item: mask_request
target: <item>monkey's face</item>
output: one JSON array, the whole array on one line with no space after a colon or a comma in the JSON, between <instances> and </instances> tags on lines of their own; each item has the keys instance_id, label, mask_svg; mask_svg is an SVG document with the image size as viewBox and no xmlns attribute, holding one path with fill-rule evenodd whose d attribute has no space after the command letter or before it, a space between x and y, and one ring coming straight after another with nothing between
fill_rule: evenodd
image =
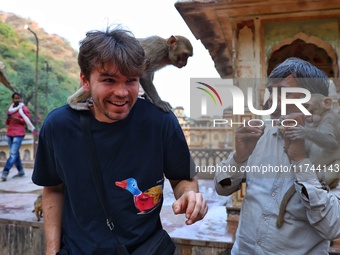
<instances>
[{"instance_id":1,"label":"monkey's face","mask_svg":"<svg viewBox=\"0 0 340 255\"><path fill-rule=\"evenodd\" d=\"M176 58L174 62L174 65L179 68L181 68L185 66L186 66L188 59L191 56L187 53L181 53L183 54L176 55L175 58Z\"/></svg>"},{"instance_id":2,"label":"monkey's face","mask_svg":"<svg viewBox=\"0 0 340 255\"><path fill-rule=\"evenodd\" d=\"M312 93L310 101L302 105L312 114L308 116L306 116L305 121L309 123L312 123L315 127L316 125L317 127L321 120L321 116L322 116L324 112L328 110L329 109L325 107L323 103L324 101L322 100L326 100L328 99L323 96L318 94L318 95L313 94Z\"/></svg>"},{"instance_id":3,"label":"monkey's face","mask_svg":"<svg viewBox=\"0 0 340 255\"><path fill-rule=\"evenodd\" d=\"M180 48L184 46L185 45L178 45L178 47L174 49L170 49L169 52L169 59L172 65L176 66L177 68L181 68L185 66L186 66L189 56L190 58L193 54L192 51L185 49Z\"/></svg>"},{"instance_id":4,"label":"monkey's face","mask_svg":"<svg viewBox=\"0 0 340 255\"><path fill-rule=\"evenodd\" d=\"M98 121L110 123L121 120L127 117L131 109L136 102L139 90L139 77L126 77L119 72L115 66L111 65L105 65L103 70L101 67L92 72L88 82L81 73L82 86L86 92L90 92L93 100L93 108L91 108L93 114Z\"/></svg>"},{"instance_id":5,"label":"monkey's face","mask_svg":"<svg viewBox=\"0 0 340 255\"><path fill-rule=\"evenodd\" d=\"M305 122L309 123L313 123L315 121L313 120L315 116L314 110L311 104L310 103L310 102L306 103L302 105L311 113L311 115L307 115L305 118Z\"/></svg>"},{"instance_id":6,"label":"monkey's face","mask_svg":"<svg viewBox=\"0 0 340 255\"><path fill-rule=\"evenodd\" d=\"M188 58L193 55L193 48L189 40L186 38L182 36L171 36L166 42L169 47L168 58L170 63L175 66L179 68L186 66Z\"/></svg>"}]
</instances>

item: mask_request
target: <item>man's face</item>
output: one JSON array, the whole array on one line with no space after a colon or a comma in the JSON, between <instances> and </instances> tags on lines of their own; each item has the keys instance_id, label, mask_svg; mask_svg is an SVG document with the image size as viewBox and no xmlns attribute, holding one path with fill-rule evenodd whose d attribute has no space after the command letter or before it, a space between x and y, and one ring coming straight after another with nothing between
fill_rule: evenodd
<instances>
[{"instance_id":1,"label":"man's face","mask_svg":"<svg viewBox=\"0 0 340 255\"><path fill-rule=\"evenodd\" d=\"M21 97L17 95L14 95L13 100L14 105L15 107L18 106L21 100Z\"/></svg>"},{"instance_id":2,"label":"man's face","mask_svg":"<svg viewBox=\"0 0 340 255\"><path fill-rule=\"evenodd\" d=\"M90 76L90 81L86 80L85 76L81 72L80 76L84 90L91 93L93 100L93 112L94 116L98 121L110 123L121 120L127 117L131 109L136 102L139 90L139 77L127 77L121 74L114 65L105 64L104 69L100 68L93 71Z\"/></svg>"},{"instance_id":3,"label":"man's face","mask_svg":"<svg viewBox=\"0 0 340 255\"><path fill-rule=\"evenodd\" d=\"M272 95L272 88L276 87L278 91L278 96L277 107L275 111L271 114L271 118L274 119L279 119L281 115L282 110L281 107L281 88L286 87L299 87L296 78L291 75L288 76L288 77L283 80L280 81L272 84L267 87L270 93L270 96L267 103L268 103L268 109L271 108L273 100ZM288 114L296 112L296 113L301 112L299 108L294 104L286 104L286 112L287 116ZM286 98L292 99L296 99L301 98L301 93L286 93Z\"/></svg>"}]
</instances>

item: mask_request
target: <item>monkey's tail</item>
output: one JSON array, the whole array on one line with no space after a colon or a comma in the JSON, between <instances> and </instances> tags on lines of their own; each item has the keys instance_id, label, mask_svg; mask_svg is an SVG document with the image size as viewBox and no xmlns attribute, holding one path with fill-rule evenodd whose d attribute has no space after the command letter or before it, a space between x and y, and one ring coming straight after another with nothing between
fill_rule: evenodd
<instances>
[{"instance_id":1,"label":"monkey's tail","mask_svg":"<svg viewBox=\"0 0 340 255\"><path fill-rule=\"evenodd\" d=\"M289 201L292 197L296 191L295 188L294 183L287 191L284 196L282 200L280 205L279 212L277 220L276 225L277 228L281 228L281 227L283 224L284 220L284 216L286 209L287 205Z\"/></svg>"},{"instance_id":2,"label":"monkey's tail","mask_svg":"<svg viewBox=\"0 0 340 255\"><path fill-rule=\"evenodd\" d=\"M86 93L83 88L84 87L80 87L75 93L68 97L67 102L70 106L72 108L76 110L88 110L88 106L86 102L82 102L85 100L90 97L90 93Z\"/></svg>"}]
</instances>

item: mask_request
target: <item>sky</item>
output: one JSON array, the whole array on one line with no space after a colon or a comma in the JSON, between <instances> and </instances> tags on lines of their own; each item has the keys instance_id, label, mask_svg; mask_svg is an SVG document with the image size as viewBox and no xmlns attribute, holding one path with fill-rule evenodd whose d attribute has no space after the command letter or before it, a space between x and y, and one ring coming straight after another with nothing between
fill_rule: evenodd
<instances>
[{"instance_id":1,"label":"sky","mask_svg":"<svg viewBox=\"0 0 340 255\"><path fill-rule=\"evenodd\" d=\"M168 66L155 73L154 83L159 94L162 99L169 102L173 107L182 106L187 116L190 116L190 78L218 78L219 76L209 53L200 41L196 39L177 10L174 5L178 0L106 0L97 0L90 2L82 0L61 0L57 1L39 0L0 0L0 11L13 13L24 18L30 19L38 23L39 27L43 28L47 33L56 34L70 42L72 47L78 50L78 42L84 38L87 31L94 30L103 30L109 25L121 24L132 32L138 38L156 35L167 38L173 35L181 35L187 37L192 43L194 50L194 56L189 58L187 66L180 69L173 66Z\"/></svg>"}]
</instances>

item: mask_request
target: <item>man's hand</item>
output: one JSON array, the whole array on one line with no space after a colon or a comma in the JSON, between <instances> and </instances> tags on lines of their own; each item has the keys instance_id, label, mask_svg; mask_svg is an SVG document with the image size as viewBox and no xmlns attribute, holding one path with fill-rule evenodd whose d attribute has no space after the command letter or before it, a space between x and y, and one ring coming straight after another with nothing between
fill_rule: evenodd
<instances>
[{"instance_id":1,"label":"man's hand","mask_svg":"<svg viewBox=\"0 0 340 255\"><path fill-rule=\"evenodd\" d=\"M173 203L172 207L175 214L184 214L184 212L187 219L185 223L188 225L190 225L202 219L206 214L208 210L208 207L206 201L203 197L201 193L199 193L192 191L188 191L184 193L183 193L181 197Z\"/></svg>"},{"instance_id":2,"label":"man's hand","mask_svg":"<svg viewBox=\"0 0 340 255\"><path fill-rule=\"evenodd\" d=\"M290 159L290 160L299 161L305 158L306 158L305 150L304 139L296 139L294 135L294 131L295 127L285 127L283 134L285 143L285 147L287 154ZM292 124L296 124L300 126L304 126L304 121L305 115L301 113L292 113L282 118L285 119L292 119L296 121L296 122ZM285 125L289 125L290 124L286 121L285 120Z\"/></svg>"},{"instance_id":3,"label":"man's hand","mask_svg":"<svg viewBox=\"0 0 340 255\"><path fill-rule=\"evenodd\" d=\"M236 151L234 155L234 159L237 163L241 163L247 160L252 153L259 139L263 134L265 126L258 127L242 126L238 128L237 127L235 138Z\"/></svg>"}]
</instances>

